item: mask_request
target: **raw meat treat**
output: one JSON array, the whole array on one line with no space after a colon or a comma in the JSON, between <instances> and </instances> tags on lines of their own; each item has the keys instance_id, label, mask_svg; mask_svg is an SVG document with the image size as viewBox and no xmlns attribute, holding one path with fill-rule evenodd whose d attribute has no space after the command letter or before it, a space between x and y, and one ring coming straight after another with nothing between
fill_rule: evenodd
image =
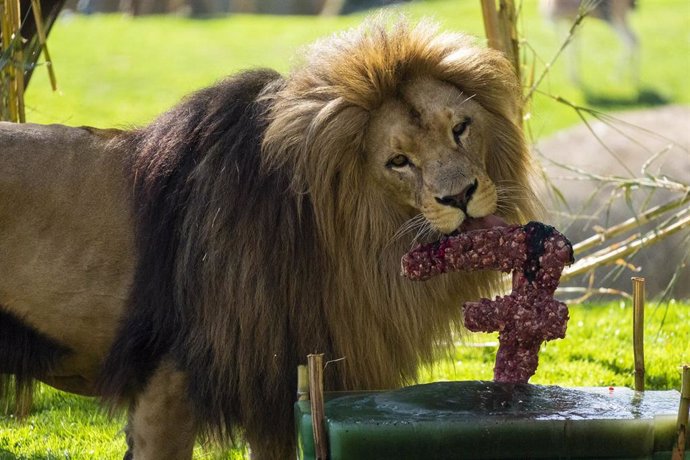
<instances>
[{"instance_id":1,"label":"raw meat treat","mask_svg":"<svg viewBox=\"0 0 690 460\"><path fill-rule=\"evenodd\" d=\"M513 288L511 294L491 300L485 298L475 302L466 302L463 308L465 325L469 330L487 332L499 331L499 348L494 369L494 379L501 382L526 383L536 370L538 363L538 352L542 341L564 337L568 318L567 305L552 298L564 267L574 261L571 243L554 228L538 222L531 222L524 226L499 226L486 229L474 230L443 238L439 242L417 246L402 258L402 274L413 280L425 280L439 274L454 271L496 270L508 273L513 272Z\"/></svg>"}]
</instances>

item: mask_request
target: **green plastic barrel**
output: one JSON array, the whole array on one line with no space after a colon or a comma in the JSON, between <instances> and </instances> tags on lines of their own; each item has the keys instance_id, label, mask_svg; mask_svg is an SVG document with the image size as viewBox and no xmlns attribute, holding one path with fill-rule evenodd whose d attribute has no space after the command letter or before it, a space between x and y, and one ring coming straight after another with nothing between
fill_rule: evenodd
<instances>
[{"instance_id":1,"label":"green plastic barrel","mask_svg":"<svg viewBox=\"0 0 690 460\"><path fill-rule=\"evenodd\" d=\"M648 391L641 393L625 388L567 388L526 384L514 385L480 381L437 382L409 387L393 391L338 394L326 394L325 414L330 460L481 459L567 458L576 459L670 459L676 435L675 427L680 395L678 391ZM296 403L295 410L300 459L315 459L309 401Z\"/></svg>"}]
</instances>

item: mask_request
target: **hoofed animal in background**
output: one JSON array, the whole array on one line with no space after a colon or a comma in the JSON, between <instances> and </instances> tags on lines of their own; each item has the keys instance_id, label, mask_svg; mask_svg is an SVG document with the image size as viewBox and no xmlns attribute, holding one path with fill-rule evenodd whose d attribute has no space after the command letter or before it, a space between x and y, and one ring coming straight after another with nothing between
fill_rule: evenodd
<instances>
[{"instance_id":1,"label":"hoofed animal in background","mask_svg":"<svg viewBox=\"0 0 690 460\"><path fill-rule=\"evenodd\" d=\"M400 277L400 257L408 250L418 229L425 241L456 230L464 222L489 223L493 213L514 224L534 216L535 200L528 184L530 160L519 124L520 87L511 67L499 52L479 47L468 36L440 32L431 24L378 19L309 47L304 63L284 77L270 70L247 71L194 94L144 129L120 132L58 126L0 124L0 372L17 375L21 383L34 378L68 391L99 396L130 409L127 439L133 458L189 459L197 432L225 439L238 433L247 439L256 458L289 458L294 455L293 407L297 367L309 353L323 352L327 359L346 358L326 372L326 389L388 389L414 380L419 363L432 360L435 349L461 321L460 308L464 301L490 295L499 282L494 273L455 273L419 284Z\"/></svg>"},{"instance_id":2,"label":"hoofed animal in background","mask_svg":"<svg viewBox=\"0 0 690 460\"><path fill-rule=\"evenodd\" d=\"M637 0L540 0L539 8L543 16L554 23L565 21L573 22L579 15L600 19L609 25L617 35L625 49L621 69L629 69L633 82L637 84L639 79L638 68L639 40L628 20L628 15L636 6ZM577 62L578 56L578 41L576 40L569 45L567 52L569 77L574 83L581 85Z\"/></svg>"}]
</instances>

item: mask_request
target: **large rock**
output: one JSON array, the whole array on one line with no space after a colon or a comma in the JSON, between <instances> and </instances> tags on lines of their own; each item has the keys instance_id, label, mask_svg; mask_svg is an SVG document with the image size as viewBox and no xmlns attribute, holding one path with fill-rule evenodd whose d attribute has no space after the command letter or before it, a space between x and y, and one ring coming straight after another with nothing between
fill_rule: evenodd
<instances>
[{"instance_id":1,"label":"large rock","mask_svg":"<svg viewBox=\"0 0 690 460\"><path fill-rule=\"evenodd\" d=\"M550 219L575 243L596 233L597 227L607 227L638 215L644 210L658 204L683 197L681 192L658 188L640 187L620 188L620 184L605 183L578 170L600 177L617 177L623 179L666 176L679 183L690 185L690 108L681 106L667 106L657 109L615 114L615 119L604 122L595 120L590 123L591 129L584 125L565 130L537 143L535 150L540 155L547 179L558 189L567 202L563 203L556 194L546 190L544 200L551 214ZM639 273L623 265L598 268L595 273L595 287L611 288L631 292L631 276L645 276L648 296L660 296L675 274L677 281L670 294L676 298L690 298L690 229L686 228L668 239L642 248L636 255L626 258L626 262L639 268ZM587 286L587 277L581 277L566 285ZM654 227L646 224L641 230L648 230Z\"/></svg>"}]
</instances>

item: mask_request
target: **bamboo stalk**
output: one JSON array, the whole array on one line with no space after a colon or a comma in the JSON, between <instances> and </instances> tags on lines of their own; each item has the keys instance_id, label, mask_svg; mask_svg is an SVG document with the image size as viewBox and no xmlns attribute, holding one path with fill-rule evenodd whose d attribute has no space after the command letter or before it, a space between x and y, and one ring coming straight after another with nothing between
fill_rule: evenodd
<instances>
[{"instance_id":1,"label":"bamboo stalk","mask_svg":"<svg viewBox=\"0 0 690 460\"><path fill-rule=\"evenodd\" d=\"M36 29L40 45L43 51L50 80L53 91L57 91L57 84L53 66L53 62L50 55L47 45L47 36L45 32L45 28L43 22L42 10L41 7L40 0L31 0L33 13L36 25Z\"/></svg>"},{"instance_id":2,"label":"bamboo stalk","mask_svg":"<svg viewBox=\"0 0 690 460\"><path fill-rule=\"evenodd\" d=\"M323 354L308 354L309 382L309 394L311 411L316 460L327 460L328 456L328 447L325 426L325 419L323 389Z\"/></svg>"},{"instance_id":3,"label":"bamboo stalk","mask_svg":"<svg viewBox=\"0 0 690 460\"><path fill-rule=\"evenodd\" d=\"M635 391L644 391L645 387L644 380L645 373L644 352L644 316L645 294L645 279L640 277L632 277L633 291L633 345L635 373Z\"/></svg>"},{"instance_id":4,"label":"bamboo stalk","mask_svg":"<svg viewBox=\"0 0 690 460\"><path fill-rule=\"evenodd\" d=\"M679 406L679 410L677 420L677 426L676 426L678 435L677 442L674 448L672 456L672 460L683 460L686 449L686 442L688 433L690 404L690 365L684 365L682 369L682 377L681 398Z\"/></svg>"},{"instance_id":5,"label":"bamboo stalk","mask_svg":"<svg viewBox=\"0 0 690 460\"><path fill-rule=\"evenodd\" d=\"M23 96L24 86L23 63L23 54L21 50L20 27L20 5L18 0L3 0L2 16L0 25L2 26L2 49L9 52L9 61L6 66L2 71L3 89L6 93L5 101L7 118L11 121L25 121Z\"/></svg>"},{"instance_id":6,"label":"bamboo stalk","mask_svg":"<svg viewBox=\"0 0 690 460\"><path fill-rule=\"evenodd\" d=\"M0 67L0 120L10 120L9 109L9 66ZM0 31L2 36L2 40L0 43L0 51L4 51L8 49L9 45L9 35L8 16L5 1L7 0L0 0Z\"/></svg>"},{"instance_id":7,"label":"bamboo stalk","mask_svg":"<svg viewBox=\"0 0 690 460\"><path fill-rule=\"evenodd\" d=\"M690 194L681 198L649 209L637 216L631 218L621 223L606 229L574 245L573 249L576 254L583 252L611 238L651 221L669 211L690 202Z\"/></svg>"},{"instance_id":8,"label":"bamboo stalk","mask_svg":"<svg viewBox=\"0 0 690 460\"><path fill-rule=\"evenodd\" d=\"M297 397L298 401L304 401L309 400L309 374L307 366L303 365L299 365L298 368L297 391Z\"/></svg>"},{"instance_id":9,"label":"bamboo stalk","mask_svg":"<svg viewBox=\"0 0 690 460\"><path fill-rule=\"evenodd\" d=\"M499 0L498 21L502 39L502 50L506 56L512 63L519 81L521 81L521 68L519 56L519 42L516 24L517 20L515 4L513 0Z\"/></svg>"},{"instance_id":10,"label":"bamboo stalk","mask_svg":"<svg viewBox=\"0 0 690 460\"><path fill-rule=\"evenodd\" d=\"M483 16L484 27L488 42L488 46L499 51L503 51L504 49L499 28L498 17L495 0L480 0Z\"/></svg>"},{"instance_id":11,"label":"bamboo stalk","mask_svg":"<svg viewBox=\"0 0 690 460\"><path fill-rule=\"evenodd\" d=\"M690 215L689 215L659 230L652 230L640 236L630 243L620 247L616 247L612 250L604 250L589 256L583 258L564 270L561 279L563 281L586 272L595 267L605 264L622 257L629 255L644 246L653 244L681 230L686 227L690 226Z\"/></svg>"},{"instance_id":12,"label":"bamboo stalk","mask_svg":"<svg viewBox=\"0 0 690 460\"><path fill-rule=\"evenodd\" d=\"M24 91L25 93L24 74L24 54L20 46L18 46L15 54L16 60L15 74L16 84L17 112L18 116L18 120L21 124L26 122L25 112ZM17 33L19 33L19 29L17 29ZM18 45L21 43L19 40Z\"/></svg>"}]
</instances>

